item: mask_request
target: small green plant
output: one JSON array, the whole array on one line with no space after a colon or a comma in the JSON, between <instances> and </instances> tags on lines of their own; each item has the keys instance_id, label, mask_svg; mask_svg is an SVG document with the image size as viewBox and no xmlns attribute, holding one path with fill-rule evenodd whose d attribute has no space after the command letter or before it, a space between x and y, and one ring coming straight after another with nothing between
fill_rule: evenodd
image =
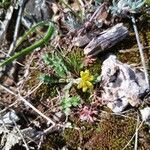
<instances>
[{"instance_id":1,"label":"small green plant","mask_svg":"<svg viewBox=\"0 0 150 150\"><path fill-rule=\"evenodd\" d=\"M79 74L80 70L82 70L84 65L83 63L83 59L82 61L76 53L72 53L66 60L68 64L68 70L70 68L71 71L77 73L75 74Z\"/></svg>"},{"instance_id":2,"label":"small green plant","mask_svg":"<svg viewBox=\"0 0 150 150\"><path fill-rule=\"evenodd\" d=\"M69 115L72 107L76 107L81 103L80 98L78 95L72 96L71 97L70 90L74 84L78 89L82 89L83 92L86 92L92 90L94 86L92 85L98 81L100 77L91 75L89 70L81 71L80 68L81 66L77 65L81 63L75 61L77 61L76 57L75 59L67 59L69 58L64 59L62 54L55 51L56 52L50 55L46 54L43 57L44 62L54 70L56 78L53 78L53 76L45 75L41 75L39 79L45 83L50 84L63 83L64 87L62 91L63 93L63 95L60 104L63 112L67 115ZM80 77L75 78L77 77L72 76L71 71L74 72L76 71L78 72L79 70L80 74ZM72 71L70 68L70 66L72 66Z\"/></svg>"},{"instance_id":3,"label":"small green plant","mask_svg":"<svg viewBox=\"0 0 150 150\"><path fill-rule=\"evenodd\" d=\"M116 0L113 0L113 6L110 7L110 9L113 15L125 15L125 16L129 13L137 13L141 8L144 4L145 3L144 0L120 0L116 2Z\"/></svg>"},{"instance_id":4,"label":"small green plant","mask_svg":"<svg viewBox=\"0 0 150 150\"><path fill-rule=\"evenodd\" d=\"M68 70L63 61L61 58L62 57L59 57L57 53L53 53L50 57L48 54L45 54L43 57L44 62L52 68L53 68L58 77L62 78L66 78L67 74L68 74Z\"/></svg>"},{"instance_id":5,"label":"small green plant","mask_svg":"<svg viewBox=\"0 0 150 150\"><path fill-rule=\"evenodd\" d=\"M62 99L61 101L61 105L63 112L67 115L69 115L71 111L71 107L77 107L80 103L80 98L78 96L75 96L71 97L67 97Z\"/></svg>"},{"instance_id":6,"label":"small green plant","mask_svg":"<svg viewBox=\"0 0 150 150\"><path fill-rule=\"evenodd\" d=\"M59 79L55 76L51 76L43 74L41 76L40 74L39 80L46 84L54 84L59 83Z\"/></svg>"},{"instance_id":7,"label":"small green plant","mask_svg":"<svg viewBox=\"0 0 150 150\"><path fill-rule=\"evenodd\" d=\"M0 7L5 8L6 8L11 4L11 0L1 0L0 3Z\"/></svg>"}]
</instances>

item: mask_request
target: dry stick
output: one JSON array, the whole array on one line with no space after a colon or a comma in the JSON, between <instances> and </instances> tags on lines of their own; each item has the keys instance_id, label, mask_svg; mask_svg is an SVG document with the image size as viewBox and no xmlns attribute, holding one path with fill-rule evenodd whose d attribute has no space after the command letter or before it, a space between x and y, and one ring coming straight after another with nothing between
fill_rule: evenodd
<instances>
[{"instance_id":1,"label":"dry stick","mask_svg":"<svg viewBox=\"0 0 150 150\"><path fill-rule=\"evenodd\" d=\"M134 51L138 50L138 48L133 48L129 49L123 49L119 50L119 53L123 53L132 52L136 52ZM145 46L147 47L143 47L143 51L145 49L149 49L150 47L150 46Z\"/></svg>"},{"instance_id":2,"label":"dry stick","mask_svg":"<svg viewBox=\"0 0 150 150\"><path fill-rule=\"evenodd\" d=\"M135 19L133 15L132 14L131 18L133 25L134 30L137 42L139 49L141 60L143 66L145 78L146 82L148 86L149 89L149 81L148 74L145 61L143 51L143 47L141 43L140 44L139 36L137 28Z\"/></svg>"},{"instance_id":3,"label":"dry stick","mask_svg":"<svg viewBox=\"0 0 150 150\"><path fill-rule=\"evenodd\" d=\"M125 150L127 147L131 142L134 138L137 132L138 130L139 132L139 130L142 126L144 122L143 120L137 129L136 127L136 131L132 137L122 150Z\"/></svg>"},{"instance_id":4,"label":"dry stick","mask_svg":"<svg viewBox=\"0 0 150 150\"><path fill-rule=\"evenodd\" d=\"M103 6L107 5L105 4L107 3L104 3L99 6L91 17L89 21L90 22L92 22L94 19L98 19L97 18L101 13Z\"/></svg>"},{"instance_id":5,"label":"dry stick","mask_svg":"<svg viewBox=\"0 0 150 150\"><path fill-rule=\"evenodd\" d=\"M27 97L37 90L43 83L44 82L40 82L37 86L26 95L25 98Z\"/></svg>"},{"instance_id":6,"label":"dry stick","mask_svg":"<svg viewBox=\"0 0 150 150\"><path fill-rule=\"evenodd\" d=\"M39 142L37 150L40 150L42 143L44 139L44 135L42 135L40 139L40 142Z\"/></svg>"},{"instance_id":7,"label":"dry stick","mask_svg":"<svg viewBox=\"0 0 150 150\"><path fill-rule=\"evenodd\" d=\"M24 8L25 2L27 0L22 0L21 2L19 11L16 23L15 31L14 32L13 41L9 49L7 56L9 56L12 52L13 54L14 49L16 45L17 38L20 27L20 22Z\"/></svg>"},{"instance_id":8,"label":"dry stick","mask_svg":"<svg viewBox=\"0 0 150 150\"><path fill-rule=\"evenodd\" d=\"M122 114L123 112L121 114L117 113L109 113L105 111L100 111L109 115L113 115L120 116L127 118L137 120L133 117L132 117L125 115Z\"/></svg>"},{"instance_id":9,"label":"dry stick","mask_svg":"<svg viewBox=\"0 0 150 150\"><path fill-rule=\"evenodd\" d=\"M0 114L4 112L8 109L12 107L18 103L17 100L15 102L11 104L7 107L0 111Z\"/></svg>"},{"instance_id":10,"label":"dry stick","mask_svg":"<svg viewBox=\"0 0 150 150\"><path fill-rule=\"evenodd\" d=\"M135 137L134 150L138 150L138 130L136 130L136 132ZM140 119L139 118L139 114L137 114L137 124L136 129L138 128L139 123Z\"/></svg>"},{"instance_id":11,"label":"dry stick","mask_svg":"<svg viewBox=\"0 0 150 150\"><path fill-rule=\"evenodd\" d=\"M56 105L56 104L44 112L42 113L45 114L49 111L52 110L53 107L58 105ZM41 116L39 116L32 121L35 121ZM53 97L55 98L51 99L51 101L52 101L58 97ZM31 122L29 125L30 127Z\"/></svg>"},{"instance_id":12,"label":"dry stick","mask_svg":"<svg viewBox=\"0 0 150 150\"><path fill-rule=\"evenodd\" d=\"M53 127L54 125L55 127L55 122L53 122L50 118L46 116L31 104L24 98L20 95L18 95L9 89L4 86L0 84L0 87L8 92L13 95L20 98L21 102L22 101L32 109L38 114L42 117L46 119L48 122L48 124L51 123Z\"/></svg>"}]
</instances>

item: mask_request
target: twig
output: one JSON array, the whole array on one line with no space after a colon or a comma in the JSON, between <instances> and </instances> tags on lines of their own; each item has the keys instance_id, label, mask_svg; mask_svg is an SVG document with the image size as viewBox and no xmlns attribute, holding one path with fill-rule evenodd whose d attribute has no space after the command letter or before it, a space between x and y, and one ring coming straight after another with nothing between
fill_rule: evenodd
<instances>
[{"instance_id":1,"label":"twig","mask_svg":"<svg viewBox=\"0 0 150 150\"><path fill-rule=\"evenodd\" d=\"M131 117L123 114L123 112L119 114L120 113L111 113L104 111L100 111L109 115L113 115L120 116L126 118L137 120L133 117Z\"/></svg>"},{"instance_id":2,"label":"twig","mask_svg":"<svg viewBox=\"0 0 150 150\"><path fill-rule=\"evenodd\" d=\"M131 19L132 21L135 34L137 42L139 49L141 60L141 62L143 66L145 78L146 82L148 86L149 89L149 81L148 74L145 61L143 51L143 47L141 43L140 42L139 36L137 28L135 19L133 15L131 15Z\"/></svg>"},{"instance_id":3,"label":"twig","mask_svg":"<svg viewBox=\"0 0 150 150\"><path fill-rule=\"evenodd\" d=\"M27 97L37 90L43 83L44 82L40 82L37 86L26 95L25 98Z\"/></svg>"},{"instance_id":4,"label":"twig","mask_svg":"<svg viewBox=\"0 0 150 150\"><path fill-rule=\"evenodd\" d=\"M136 52L134 51L138 50L138 48L133 48L129 49L123 49L119 50L119 53L123 53L132 52ZM149 49L150 47L150 46L145 46L147 47L143 47L143 51L145 49Z\"/></svg>"},{"instance_id":5,"label":"twig","mask_svg":"<svg viewBox=\"0 0 150 150\"><path fill-rule=\"evenodd\" d=\"M90 22L91 22L95 19L97 19L97 18L102 12L103 7L107 4L105 2L99 6L91 17L89 21Z\"/></svg>"},{"instance_id":6,"label":"twig","mask_svg":"<svg viewBox=\"0 0 150 150\"><path fill-rule=\"evenodd\" d=\"M40 139L40 142L39 142L37 150L40 150L44 137L44 135L42 135Z\"/></svg>"},{"instance_id":7,"label":"twig","mask_svg":"<svg viewBox=\"0 0 150 150\"><path fill-rule=\"evenodd\" d=\"M138 130L137 130L139 123L140 119L139 121L139 114L137 114L137 121L136 132L135 137L134 150L138 150Z\"/></svg>"},{"instance_id":8,"label":"twig","mask_svg":"<svg viewBox=\"0 0 150 150\"><path fill-rule=\"evenodd\" d=\"M11 104L7 107L0 111L0 114L4 112L8 109L12 107L18 103L17 100L15 102Z\"/></svg>"},{"instance_id":9,"label":"twig","mask_svg":"<svg viewBox=\"0 0 150 150\"><path fill-rule=\"evenodd\" d=\"M32 109L38 114L42 117L46 119L48 122L49 125L51 122L52 126L55 126L55 122L53 122L50 118L46 116L41 112L37 109L24 98L20 95L18 95L9 89L4 86L0 84L0 87L8 92L13 95L17 97L20 97L18 98L22 101Z\"/></svg>"},{"instance_id":10,"label":"twig","mask_svg":"<svg viewBox=\"0 0 150 150\"><path fill-rule=\"evenodd\" d=\"M20 27L20 22L24 8L24 7L26 0L22 0L20 5L20 9L19 10L17 19L14 33L12 45L11 43L7 56L11 55L13 52L16 45L17 38Z\"/></svg>"},{"instance_id":11,"label":"twig","mask_svg":"<svg viewBox=\"0 0 150 150\"><path fill-rule=\"evenodd\" d=\"M51 110L58 105L56 103L55 105L50 107L49 109L42 113L45 114ZM40 118L40 116L39 116L33 120L33 122ZM51 101L52 101L58 98L59 97L55 97L50 100ZM31 124L30 122L29 127Z\"/></svg>"}]
</instances>

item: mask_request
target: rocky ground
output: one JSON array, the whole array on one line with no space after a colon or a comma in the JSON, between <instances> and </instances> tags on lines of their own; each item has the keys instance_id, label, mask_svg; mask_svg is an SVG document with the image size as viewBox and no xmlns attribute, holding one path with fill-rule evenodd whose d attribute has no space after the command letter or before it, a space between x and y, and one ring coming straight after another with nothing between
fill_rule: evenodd
<instances>
[{"instance_id":1,"label":"rocky ground","mask_svg":"<svg viewBox=\"0 0 150 150\"><path fill-rule=\"evenodd\" d=\"M130 6L121 0L115 3L111 1L86 1L82 0L74 1L61 1L37 0L33 1L23 0L17 1L6 0L0 3L0 27L0 36L1 40L0 51L0 130L1 140L0 149L7 150L11 149L18 150L23 149L60 150L112 150L133 149L148 150L150 146L150 126L149 122L150 118L150 95L146 75L136 39L131 16L135 17L137 27L139 35L140 41L143 48L146 70L150 75L150 15L149 0L144 3L139 0L133 8L133 0ZM12 58L18 52L19 56L8 62L8 58ZM53 33L47 41L44 34L49 34ZM54 33L52 31L52 27L54 27ZM21 53L25 50L25 54ZM48 25L51 30L48 30Z\"/></svg>"}]
</instances>

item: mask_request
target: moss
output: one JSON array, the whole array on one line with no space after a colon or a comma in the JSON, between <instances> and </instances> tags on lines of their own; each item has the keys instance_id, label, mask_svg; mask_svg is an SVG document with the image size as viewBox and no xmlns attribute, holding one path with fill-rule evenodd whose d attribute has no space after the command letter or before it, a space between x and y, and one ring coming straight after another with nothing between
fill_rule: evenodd
<instances>
[{"instance_id":1,"label":"moss","mask_svg":"<svg viewBox=\"0 0 150 150\"><path fill-rule=\"evenodd\" d=\"M38 76L40 75L40 71L34 71L32 72L31 73L30 77L26 82L24 87L27 91L28 90L32 88L37 84L38 84L39 80L37 80Z\"/></svg>"},{"instance_id":2,"label":"moss","mask_svg":"<svg viewBox=\"0 0 150 150\"><path fill-rule=\"evenodd\" d=\"M126 39L126 43L125 40L123 43L127 44L125 46L121 45L120 44L119 49L128 49L128 51L124 50L124 53L117 53L119 58L122 62L132 64L130 63L135 63L139 64L141 61L139 52L137 44L135 35L133 34L129 39L131 40ZM138 27L140 30L139 34L140 36L140 40L142 43L144 47L145 47L149 46L150 42L150 30L147 25L142 24ZM147 58L148 59L150 55L149 50L149 48L148 48L144 50L145 58ZM132 40L131 38L132 36ZM130 50L132 51L129 51Z\"/></svg>"},{"instance_id":3,"label":"moss","mask_svg":"<svg viewBox=\"0 0 150 150\"><path fill-rule=\"evenodd\" d=\"M68 147L72 149L77 149L77 147L89 149L87 150L105 150L110 149L115 150L122 149L128 142L131 138L135 131L136 126L136 122L134 118L127 118L118 116L108 115L107 116L107 117L103 119L101 119L101 121L94 124L89 123L84 121L84 122L78 121L80 120L76 118L78 117L72 117L71 120L75 125L81 129L82 135L82 142L80 145L80 136L78 131L74 129L65 129L64 133L62 135L64 138ZM131 143L128 147L129 150L131 149L132 150L133 149L133 145Z\"/></svg>"},{"instance_id":4,"label":"moss","mask_svg":"<svg viewBox=\"0 0 150 150\"><path fill-rule=\"evenodd\" d=\"M44 142L45 144L43 146L42 150L49 150L56 149L60 149L64 146L66 145L64 138L58 133L52 133L52 134L48 136Z\"/></svg>"},{"instance_id":5,"label":"moss","mask_svg":"<svg viewBox=\"0 0 150 150\"><path fill-rule=\"evenodd\" d=\"M68 128L64 130L63 135L64 138L66 142L67 147L71 148L72 149L78 149L76 148L80 147L80 135L78 130L72 128Z\"/></svg>"},{"instance_id":6,"label":"moss","mask_svg":"<svg viewBox=\"0 0 150 150\"><path fill-rule=\"evenodd\" d=\"M42 84L36 91L31 94L31 97L34 99L36 99L36 101L41 100L41 96L43 99L49 98L52 98L56 96L57 95L56 86L51 86L46 84ZM30 78L30 79L26 81L24 88L27 90L25 91L28 91L32 89L34 88L32 87L36 87L34 86L39 84L39 79L38 79L40 74L42 73L39 71L35 71L31 73Z\"/></svg>"},{"instance_id":7,"label":"moss","mask_svg":"<svg viewBox=\"0 0 150 150\"><path fill-rule=\"evenodd\" d=\"M118 54L118 59L123 63L134 64L132 63L136 64L134 63L139 64L140 62L140 58L138 50L136 51L134 51L123 53Z\"/></svg>"},{"instance_id":8,"label":"moss","mask_svg":"<svg viewBox=\"0 0 150 150\"><path fill-rule=\"evenodd\" d=\"M93 150L101 150L110 149L115 150L122 149L128 142L134 133L135 131L135 127L136 123L134 119L125 118L116 116L109 116L109 118L106 118L101 121L99 125L99 127L100 131L96 133L95 134L87 144L87 148ZM129 150L131 149L132 150L134 146L130 145L128 147Z\"/></svg>"},{"instance_id":9,"label":"moss","mask_svg":"<svg viewBox=\"0 0 150 150\"><path fill-rule=\"evenodd\" d=\"M145 150L149 149L150 143L150 134L149 133L150 129L150 125L144 124L139 132L139 150Z\"/></svg>"},{"instance_id":10,"label":"moss","mask_svg":"<svg viewBox=\"0 0 150 150\"><path fill-rule=\"evenodd\" d=\"M93 136L94 130L96 130L96 126L97 126L96 124L92 124L85 121L81 122L78 116L70 116L69 121L73 124L71 125L75 126L79 128L81 133L78 132L80 131L73 129L65 129L65 130L62 135L65 138L67 146L72 149L77 149L77 147L80 147L82 150L86 142L88 142L91 137ZM83 139L82 140L82 141L79 140Z\"/></svg>"},{"instance_id":11,"label":"moss","mask_svg":"<svg viewBox=\"0 0 150 150\"><path fill-rule=\"evenodd\" d=\"M89 69L92 75L96 75L96 74L100 75L101 71L102 61L101 63L100 59L96 59L96 60L93 64L86 68Z\"/></svg>"}]
</instances>

